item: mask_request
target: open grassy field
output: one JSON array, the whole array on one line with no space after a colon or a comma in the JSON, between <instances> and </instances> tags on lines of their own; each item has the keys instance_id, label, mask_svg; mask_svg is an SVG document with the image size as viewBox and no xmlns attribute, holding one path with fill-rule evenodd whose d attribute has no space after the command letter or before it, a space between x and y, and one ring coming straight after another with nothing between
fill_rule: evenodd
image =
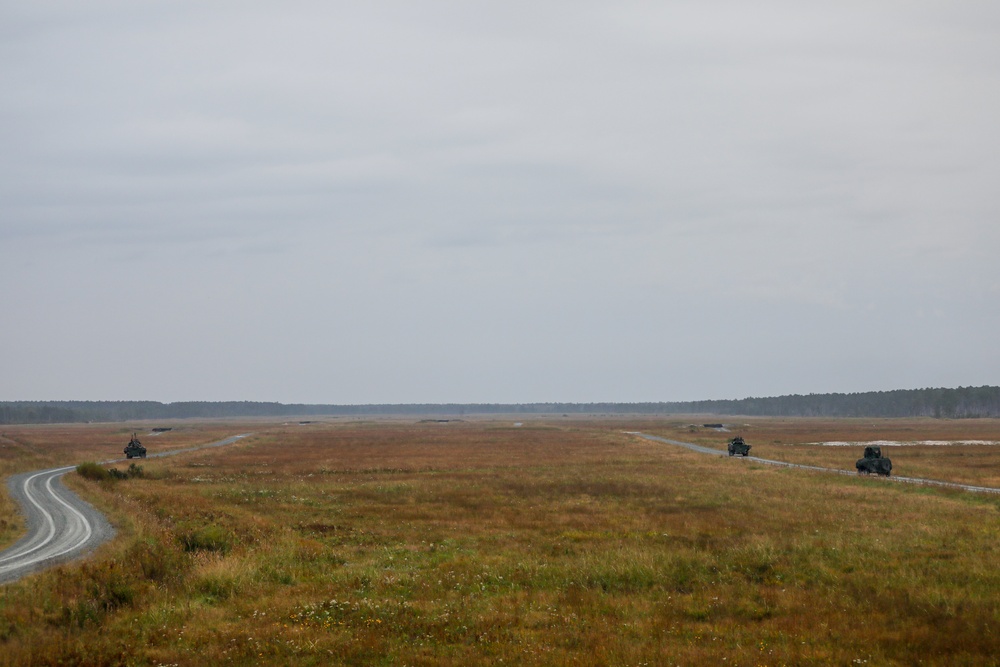
<instances>
[{"instance_id":1,"label":"open grassy field","mask_svg":"<svg viewBox=\"0 0 1000 667\"><path fill-rule=\"evenodd\" d=\"M255 434L230 447L142 461L143 477L97 483L70 473L65 482L108 513L120 536L83 563L60 567L4 587L0 599L0 663L16 665L253 665L457 665L480 664L599 665L980 665L1000 662L1000 497L893 483L887 480L782 469L727 457L711 457L625 435L635 430L724 449L728 434L690 425L714 420L738 424L756 456L850 469L863 448L807 446L820 441L1000 439L1000 422L985 420L786 420L697 418L516 418L440 423L334 420L316 423L181 423L159 437L140 435L151 453L250 432ZM5 472L118 457L134 425L90 425L57 427L1 427L0 465ZM1000 486L1000 445L891 448L895 474ZM6 540L15 539L18 522L8 502L0 508Z\"/></svg>"}]
</instances>

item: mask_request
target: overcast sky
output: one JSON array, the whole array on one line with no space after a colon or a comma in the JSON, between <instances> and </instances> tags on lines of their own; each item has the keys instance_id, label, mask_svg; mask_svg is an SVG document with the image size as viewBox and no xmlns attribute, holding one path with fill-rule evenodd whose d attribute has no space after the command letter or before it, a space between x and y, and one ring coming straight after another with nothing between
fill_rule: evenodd
<instances>
[{"instance_id":1,"label":"overcast sky","mask_svg":"<svg viewBox=\"0 0 1000 667\"><path fill-rule=\"evenodd\" d=\"M0 1L0 400L255 400L310 403L654 401L1000 384L1000 3L989 1L691 2L252 2Z\"/></svg>"}]
</instances>

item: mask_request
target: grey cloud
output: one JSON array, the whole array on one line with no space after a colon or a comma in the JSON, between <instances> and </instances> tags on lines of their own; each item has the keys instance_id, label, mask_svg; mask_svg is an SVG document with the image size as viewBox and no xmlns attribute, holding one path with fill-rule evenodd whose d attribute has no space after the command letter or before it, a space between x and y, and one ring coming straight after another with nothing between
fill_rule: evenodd
<instances>
[{"instance_id":1,"label":"grey cloud","mask_svg":"<svg viewBox=\"0 0 1000 667\"><path fill-rule=\"evenodd\" d=\"M991 3L840 3L823 7L776 1L685 3L285 3L280 9L257 3L43 3L3 8L0 117L0 278L23 287L0 302L18 328L0 332L0 345L16 352L3 398L201 398L309 401L649 400L994 383L1000 360L982 332L996 325L1000 273L991 260L1000 247L997 214L1000 10ZM108 326L124 315L146 317L143 337L129 338ZM127 379L108 368L144 367Z\"/></svg>"}]
</instances>

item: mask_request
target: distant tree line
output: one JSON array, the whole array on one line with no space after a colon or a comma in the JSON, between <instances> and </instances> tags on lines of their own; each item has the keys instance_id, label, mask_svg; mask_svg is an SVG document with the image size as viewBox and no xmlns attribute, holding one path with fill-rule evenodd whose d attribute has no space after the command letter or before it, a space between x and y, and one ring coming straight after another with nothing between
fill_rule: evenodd
<instances>
[{"instance_id":1,"label":"distant tree line","mask_svg":"<svg viewBox=\"0 0 1000 667\"><path fill-rule=\"evenodd\" d=\"M142 420L201 418L412 415L534 414L709 414L759 416L852 417L923 417L948 418L1000 417L1000 386L934 388L841 394L837 393L683 402L608 403L430 404L385 404L351 405L287 404L273 402L186 402L164 403L152 401L22 401L0 402L0 424L96 422L120 422Z\"/></svg>"},{"instance_id":2,"label":"distant tree line","mask_svg":"<svg viewBox=\"0 0 1000 667\"><path fill-rule=\"evenodd\" d=\"M686 412L699 413L757 416L854 417L914 417L959 418L1000 417L1000 387L994 386L981 387L935 388L870 392L843 394L839 393L802 395L691 402L683 404Z\"/></svg>"}]
</instances>

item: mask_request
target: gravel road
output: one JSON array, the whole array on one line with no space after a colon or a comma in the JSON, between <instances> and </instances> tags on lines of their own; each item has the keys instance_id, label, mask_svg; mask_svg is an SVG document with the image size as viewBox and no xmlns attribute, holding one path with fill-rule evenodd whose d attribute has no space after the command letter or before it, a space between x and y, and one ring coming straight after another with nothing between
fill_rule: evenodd
<instances>
[{"instance_id":1,"label":"gravel road","mask_svg":"<svg viewBox=\"0 0 1000 667\"><path fill-rule=\"evenodd\" d=\"M103 514L62 484L61 476L75 469L75 465L57 468L20 474L8 478L8 489L24 515L28 529L27 534L13 545L0 553L0 583L8 583L31 573L84 556L115 536L115 531ZM150 454L149 458L165 457L206 448L228 445L248 435L242 434L210 444L165 452ZM124 459L114 459L103 464L119 462Z\"/></svg>"},{"instance_id":2,"label":"gravel road","mask_svg":"<svg viewBox=\"0 0 1000 667\"><path fill-rule=\"evenodd\" d=\"M103 515L64 486L60 478L75 466L64 467L16 475L8 480L8 489L25 516L29 532L11 547L0 553L0 582L10 582L32 572L74 559L90 552L100 544L114 537L115 531Z\"/></svg>"},{"instance_id":3,"label":"gravel road","mask_svg":"<svg viewBox=\"0 0 1000 667\"><path fill-rule=\"evenodd\" d=\"M938 480L897 476L877 478L896 482L946 487L981 493L991 493L1000 494L999 488L976 486ZM771 460L752 456L738 456L733 458L770 465L854 476L858 474L855 470L847 470L822 467ZM728 456L728 451L714 449L680 441L632 431L625 433L649 440L679 446L701 453L722 456Z\"/></svg>"}]
</instances>

